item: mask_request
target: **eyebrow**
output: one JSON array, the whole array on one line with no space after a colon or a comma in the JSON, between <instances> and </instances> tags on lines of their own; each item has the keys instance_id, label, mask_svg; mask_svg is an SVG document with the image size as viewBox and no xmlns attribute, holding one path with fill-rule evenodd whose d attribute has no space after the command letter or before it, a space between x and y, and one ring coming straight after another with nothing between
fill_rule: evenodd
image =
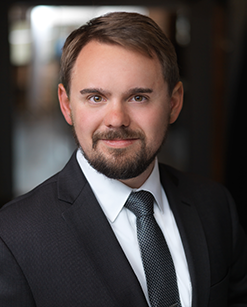
<instances>
[{"instance_id":1,"label":"eyebrow","mask_svg":"<svg viewBox=\"0 0 247 307\"><path fill-rule=\"evenodd\" d=\"M80 91L80 92L82 95L87 94L105 94L109 93L107 92L102 89L98 88L87 88Z\"/></svg>"},{"instance_id":2,"label":"eyebrow","mask_svg":"<svg viewBox=\"0 0 247 307\"><path fill-rule=\"evenodd\" d=\"M130 95L140 93L140 94L151 93L153 92L153 90L149 88L145 88L137 87L136 88L130 89L127 93Z\"/></svg>"},{"instance_id":3,"label":"eyebrow","mask_svg":"<svg viewBox=\"0 0 247 307\"><path fill-rule=\"evenodd\" d=\"M111 94L109 92L104 90L100 88L86 88L80 91L80 92L82 95L87 94L103 94L107 95ZM133 88L126 92L128 93L125 94L130 95L136 94L141 93L139 94L152 93L153 91L153 89L148 88L136 87L137 88Z\"/></svg>"}]
</instances>

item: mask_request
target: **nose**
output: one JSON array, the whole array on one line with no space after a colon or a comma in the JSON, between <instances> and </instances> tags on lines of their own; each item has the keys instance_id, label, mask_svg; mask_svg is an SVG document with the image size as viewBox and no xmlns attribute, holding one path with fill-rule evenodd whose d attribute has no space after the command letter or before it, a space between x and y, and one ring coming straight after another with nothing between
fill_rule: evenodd
<instances>
[{"instance_id":1,"label":"nose","mask_svg":"<svg viewBox=\"0 0 247 307\"><path fill-rule=\"evenodd\" d=\"M107 127L111 128L128 127L130 123L130 118L129 113L127 107L120 101L118 101L111 104L109 104L104 118L104 123Z\"/></svg>"}]
</instances>

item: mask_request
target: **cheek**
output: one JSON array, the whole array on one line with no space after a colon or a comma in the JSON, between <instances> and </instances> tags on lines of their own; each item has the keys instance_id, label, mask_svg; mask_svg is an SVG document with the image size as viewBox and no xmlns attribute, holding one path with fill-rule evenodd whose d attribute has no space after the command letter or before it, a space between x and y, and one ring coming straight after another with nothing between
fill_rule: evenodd
<instances>
[{"instance_id":1,"label":"cheek","mask_svg":"<svg viewBox=\"0 0 247 307\"><path fill-rule=\"evenodd\" d=\"M167 126L169 123L169 114L163 109L159 109L154 112L150 111L146 116L142 116L141 119L142 126L147 135L147 137L149 136L153 139L157 139L162 138Z\"/></svg>"},{"instance_id":2,"label":"cheek","mask_svg":"<svg viewBox=\"0 0 247 307\"><path fill-rule=\"evenodd\" d=\"M99 128L101 121L101 119L94 112L88 112L87 110L76 108L78 109L72 110L72 116L74 127L78 136L81 140L84 139L91 139L94 132Z\"/></svg>"},{"instance_id":3,"label":"cheek","mask_svg":"<svg viewBox=\"0 0 247 307\"><path fill-rule=\"evenodd\" d=\"M169 125L167 113L166 116L161 117L157 118L153 121L153 125L151 127L151 122L149 128L149 136L147 133L147 142L148 146L153 148L153 151L155 148L155 150L159 148L163 142L165 137L167 133L167 129Z\"/></svg>"}]
</instances>

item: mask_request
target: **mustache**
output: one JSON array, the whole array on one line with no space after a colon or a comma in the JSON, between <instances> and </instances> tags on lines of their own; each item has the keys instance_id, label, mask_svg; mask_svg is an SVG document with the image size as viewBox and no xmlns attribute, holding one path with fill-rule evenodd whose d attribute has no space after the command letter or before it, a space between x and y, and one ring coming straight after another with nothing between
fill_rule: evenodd
<instances>
[{"instance_id":1,"label":"mustache","mask_svg":"<svg viewBox=\"0 0 247 307\"><path fill-rule=\"evenodd\" d=\"M139 131L135 131L130 129L122 128L118 128L120 129L114 129L104 132L95 132L92 137L93 148L95 148L98 141L103 139L106 140L126 139L136 139L145 140L145 136L143 132Z\"/></svg>"}]
</instances>

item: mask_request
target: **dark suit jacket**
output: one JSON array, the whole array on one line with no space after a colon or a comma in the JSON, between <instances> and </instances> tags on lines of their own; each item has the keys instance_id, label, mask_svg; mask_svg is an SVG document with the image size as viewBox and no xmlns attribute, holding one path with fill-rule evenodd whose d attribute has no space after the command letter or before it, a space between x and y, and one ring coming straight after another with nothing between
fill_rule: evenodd
<instances>
[{"instance_id":1,"label":"dark suit jacket","mask_svg":"<svg viewBox=\"0 0 247 307\"><path fill-rule=\"evenodd\" d=\"M75 307L79 306L106 307L148 307L139 283L107 221L89 185L79 167L74 154L64 169L29 193L6 205L0 212L0 307ZM247 252L245 239L238 223L234 205L226 190L222 186L181 173L167 166L161 166L160 170L162 183L172 209L182 238L192 280L193 294L193 306L202 307L247 306Z\"/></svg>"}]
</instances>

